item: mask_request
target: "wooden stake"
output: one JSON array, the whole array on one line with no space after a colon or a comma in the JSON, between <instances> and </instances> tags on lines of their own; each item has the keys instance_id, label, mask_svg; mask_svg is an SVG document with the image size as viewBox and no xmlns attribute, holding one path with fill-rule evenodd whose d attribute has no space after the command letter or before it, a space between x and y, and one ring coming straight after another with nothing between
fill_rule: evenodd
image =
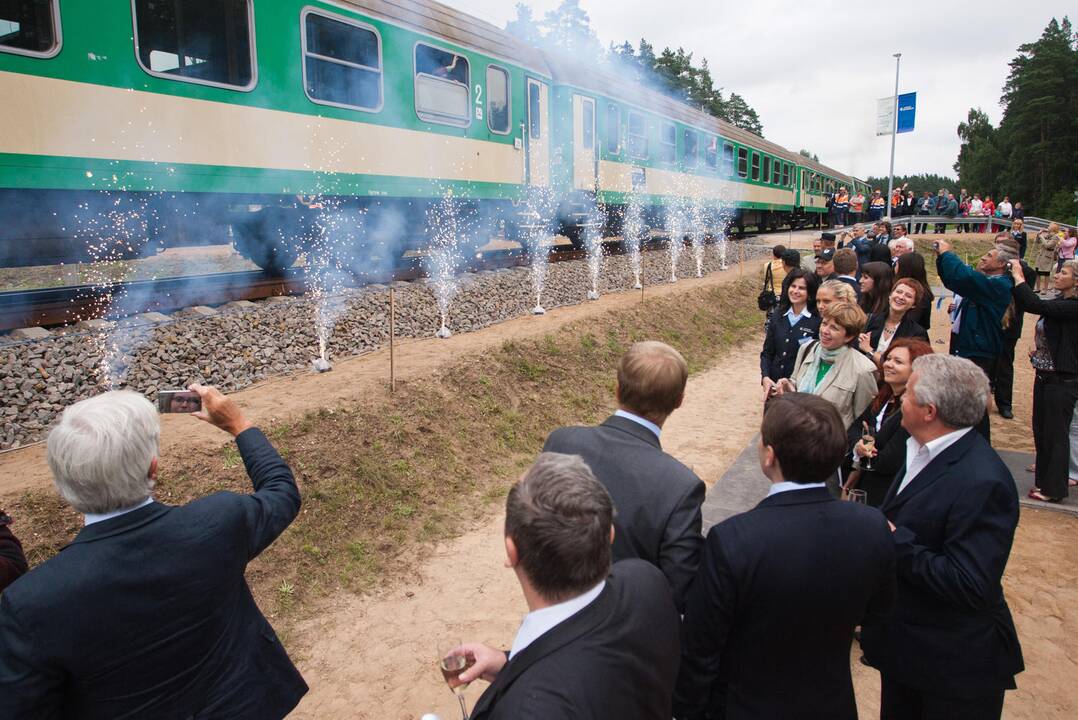
<instances>
[{"instance_id":1,"label":"wooden stake","mask_svg":"<svg viewBox=\"0 0 1078 720\"><path fill-rule=\"evenodd\" d=\"M395 393L395 296L394 289L391 287L389 291L389 303L390 307L389 318L389 323L390 341L389 345L390 351L390 389L391 393Z\"/></svg>"}]
</instances>

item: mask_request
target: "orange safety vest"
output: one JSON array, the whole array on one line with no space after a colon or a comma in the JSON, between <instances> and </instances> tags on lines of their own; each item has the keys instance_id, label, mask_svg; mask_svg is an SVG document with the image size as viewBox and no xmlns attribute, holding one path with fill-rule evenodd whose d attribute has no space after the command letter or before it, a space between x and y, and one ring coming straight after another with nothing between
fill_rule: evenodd
<instances>
[{"instance_id":1,"label":"orange safety vest","mask_svg":"<svg viewBox=\"0 0 1078 720\"><path fill-rule=\"evenodd\" d=\"M870 203L870 208L881 208L881 209L885 207L885 200L881 197L873 197Z\"/></svg>"}]
</instances>

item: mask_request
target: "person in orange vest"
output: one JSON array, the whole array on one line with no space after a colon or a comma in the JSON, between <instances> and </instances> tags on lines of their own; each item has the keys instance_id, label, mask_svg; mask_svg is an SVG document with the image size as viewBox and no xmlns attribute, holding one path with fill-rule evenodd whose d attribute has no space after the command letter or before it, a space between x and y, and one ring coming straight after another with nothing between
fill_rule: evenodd
<instances>
[{"instance_id":1,"label":"person in orange vest","mask_svg":"<svg viewBox=\"0 0 1078 720\"><path fill-rule=\"evenodd\" d=\"M850 207L853 223L857 224L862 222L866 199L863 193L859 190L857 190L850 200Z\"/></svg>"},{"instance_id":2,"label":"person in orange vest","mask_svg":"<svg viewBox=\"0 0 1078 720\"><path fill-rule=\"evenodd\" d=\"M841 227L845 227L848 223L848 219L850 204L848 190L844 187L840 187L834 199L834 207L836 212L837 224Z\"/></svg>"},{"instance_id":3,"label":"person in orange vest","mask_svg":"<svg viewBox=\"0 0 1078 720\"><path fill-rule=\"evenodd\" d=\"M886 201L882 196L881 189L875 189L872 197L869 203L869 212L870 220L874 222L882 219L886 210Z\"/></svg>"}]
</instances>

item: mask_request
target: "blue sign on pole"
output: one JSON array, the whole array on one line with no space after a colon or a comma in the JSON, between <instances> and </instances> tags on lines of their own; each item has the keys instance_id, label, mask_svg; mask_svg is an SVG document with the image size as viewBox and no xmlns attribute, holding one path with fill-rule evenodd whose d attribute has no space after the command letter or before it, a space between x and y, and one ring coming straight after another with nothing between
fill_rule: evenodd
<instances>
[{"instance_id":1,"label":"blue sign on pole","mask_svg":"<svg viewBox=\"0 0 1078 720\"><path fill-rule=\"evenodd\" d=\"M910 132L914 130L916 109L916 92L898 95L898 104L897 131L899 133Z\"/></svg>"}]
</instances>

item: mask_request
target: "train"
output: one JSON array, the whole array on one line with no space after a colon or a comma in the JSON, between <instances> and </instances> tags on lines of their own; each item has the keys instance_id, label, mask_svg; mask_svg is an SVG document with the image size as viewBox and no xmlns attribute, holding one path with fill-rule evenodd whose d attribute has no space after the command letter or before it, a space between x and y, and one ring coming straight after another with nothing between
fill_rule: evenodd
<instances>
[{"instance_id":1,"label":"train","mask_svg":"<svg viewBox=\"0 0 1078 720\"><path fill-rule=\"evenodd\" d=\"M826 223L826 198L840 186L868 191L866 184L610 71L550 55L475 17L430 0L22 0L0 6L0 193L0 267L144 256L171 247L229 240L238 252L269 273L288 269L326 229L327 207L338 217L331 225L347 228L350 263L387 263L428 246L437 227L430 212L451 197L465 242L479 248L493 235L521 238L536 194L546 199L541 223L579 248L600 207L601 237L619 237L631 202L639 205L644 232L669 226L669 209L687 198L722 213L707 214L710 232Z\"/></svg>"}]
</instances>

